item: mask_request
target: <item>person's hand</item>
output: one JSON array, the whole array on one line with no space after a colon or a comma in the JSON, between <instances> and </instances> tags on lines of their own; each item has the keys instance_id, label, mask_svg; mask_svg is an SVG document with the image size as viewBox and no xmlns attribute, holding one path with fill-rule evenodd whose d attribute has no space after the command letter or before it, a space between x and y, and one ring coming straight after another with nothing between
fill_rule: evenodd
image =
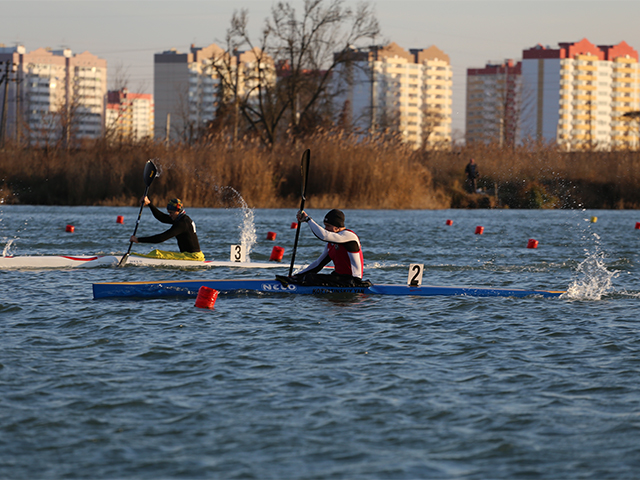
<instances>
[{"instance_id":1,"label":"person's hand","mask_svg":"<svg viewBox=\"0 0 640 480\"><path fill-rule=\"evenodd\" d=\"M299 211L296 216L298 222L308 222L310 218L304 211Z\"/></svg>"},{"instance_id":2,"label":"person's hand","mask_svg":"<svg viewBox=\"0 0 640 480\"><path fill-rule=\"evenodd\" d=\"M151 202L147 195L140 199L142 200L139 202L145 206L149 205Z\"/></svg>"},{"instance_id":3,"label":"person's hand","mask_svg":"<svg viewBox=\"0 0 640 480\"><path fill-rule=\"evenodd\" d=\"M138 238L134 235L133 234L130 238L130 242L135 243L139 243Z\"/></svg>"}]
</instances>

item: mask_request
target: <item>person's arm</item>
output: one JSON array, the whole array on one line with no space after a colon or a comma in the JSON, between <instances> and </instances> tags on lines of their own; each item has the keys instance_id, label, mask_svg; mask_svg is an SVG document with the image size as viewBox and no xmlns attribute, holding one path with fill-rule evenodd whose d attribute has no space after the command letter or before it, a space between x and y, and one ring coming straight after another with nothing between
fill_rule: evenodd
<instances>
[{"instance_id":1,"label":"person's arm","mask_svg":"<svg viewBox=\"0 0 640 480\"><path fill-rule=\"evenodd\" d=\"M350 252L357 252L360 250L358 238L356 234L347 230L342 230L338 232L330 232L316 223L313 219L309 218L308 223L311 230L314 235L321 240L330 243L341 244Z\"/></svg>"},{"instance_id":2,"label":"person's arm","mask_svg":"<svg viewBox=\"0 0 640 480\"><path fill-rule=\"evenodd\" d=\"M317 273L323 269L331 260L328 254L329 250L327 245L325 245L325 248L320 256L312 263L304 269L295 275L301 275L309 273Z\"/></svg>"},{"instance_id":3,"label":"person's arm","mask_svg":"<svg viewBox=\"0 0 640 480\"><path fill-rule=\"evenodd\" d=\"M169 229L162 233L150 236L144 237L138 237L137 239L139 243L161 243L180 234L184 232L186 227L184 223L178 222Z\"/></svg>"},{"instance_id":4,"label":"person's arm","mask_svg":"<svg viewBox=\"0 0 640 480\"><path fill-rule=\"evenodd\" d=\"M151 203L147 203L153 215L156 219L162 223L168 224L172 224L174 222L173 221L169 215L161 211Z\"/></svg>"}]
</instances>

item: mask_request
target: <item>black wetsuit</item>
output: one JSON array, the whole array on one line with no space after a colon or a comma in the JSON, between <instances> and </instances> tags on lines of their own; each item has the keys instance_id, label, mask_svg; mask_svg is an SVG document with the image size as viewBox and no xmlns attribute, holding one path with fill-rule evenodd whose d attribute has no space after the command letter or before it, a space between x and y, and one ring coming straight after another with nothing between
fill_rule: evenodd
<instances>
[{"instance_id":1,"label":"black wetsuit","mask_svg":"<svg viewBox=\"0 0 640 480\"><path fill-rule=\"evenodd\" d=\"M159 221L166 224L172 224L171 228L162 233L156 235L145 237L138 237L139 243L161 243L171 238L176 237L180 252L196 253L201 251L196 231L195 224L184 212L177 217L175 221L172 220L169 214L164 213L157 209L153 204L149 204L150 209L155 218Z\"/></svg>"}]
</instances>

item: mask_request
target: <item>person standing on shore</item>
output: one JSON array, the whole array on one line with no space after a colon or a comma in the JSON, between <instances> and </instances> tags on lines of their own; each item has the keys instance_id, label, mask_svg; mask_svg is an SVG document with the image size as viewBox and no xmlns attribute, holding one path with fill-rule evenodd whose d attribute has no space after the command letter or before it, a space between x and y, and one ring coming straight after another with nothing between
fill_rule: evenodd
<instances>
[{"instance_id":1,"label":"person standing on shore","mask_svg":"<svg viewBox=\"0 0 640 480\"><path fill-rule=\"evenodd\" d=\"M467 177L466 182L467 191L470 193L477 193L477 178L479 177L479 173L474 159L472 157L469 162L466 166L465 171Z\"/></svg>"}]
</instances>

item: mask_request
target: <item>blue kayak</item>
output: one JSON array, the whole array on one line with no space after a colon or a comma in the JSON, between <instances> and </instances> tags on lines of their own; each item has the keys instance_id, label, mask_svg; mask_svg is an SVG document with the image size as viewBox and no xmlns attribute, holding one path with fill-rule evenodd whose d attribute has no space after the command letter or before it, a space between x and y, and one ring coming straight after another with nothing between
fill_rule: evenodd
<instances>
[{"instance_id":1,"label":"blue kayak","mask_svg":"<svg viewBox=\"0 0 640 480\"><path fill-rule=\"evenodd\" d=\"M354 294L408 296L463 296L486 297L526 297L530 296L557 297L566 292L557 290L536 290L484 287L413 286L405 285L374 285L366 287L339 287L296 285L292 284L283 285L280 281L264 279L228 279L226 280L196 280L141 282L117 282L97 283L93 284L93 293L94 299L110 298L123 298L196 297L200 287L205 286L223 293L236 293L253 292L265 294L309 294L314 295L323 294Z\"/></svg>"}]
</instances>

